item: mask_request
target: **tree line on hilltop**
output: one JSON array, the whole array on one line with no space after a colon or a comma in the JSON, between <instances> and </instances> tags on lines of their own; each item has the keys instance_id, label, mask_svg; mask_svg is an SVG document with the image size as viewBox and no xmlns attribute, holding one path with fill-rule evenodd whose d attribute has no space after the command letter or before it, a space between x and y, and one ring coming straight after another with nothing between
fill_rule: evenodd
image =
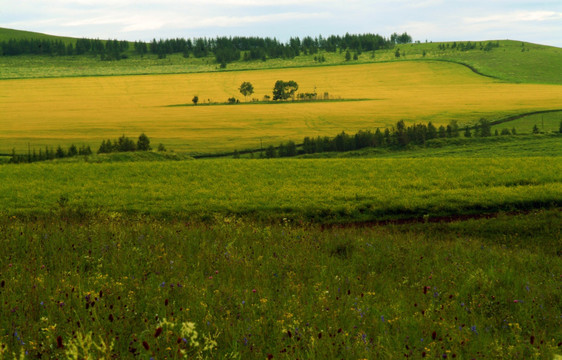
<instances>
[{"instance_id":1,"label":"tree line on hilltop","mask_svg":"<svg viewBox=\"0 0 562 360\"><path fill-rule=\"evenodd\" d=\"M127 57L125 53L129 48L129 41L110 40L104 41L97 39L84 39L77 39L75 43L65 43L61 40L39 39L12 39L0 42L0 55L6 56L27 55L71 56L72 55L93 55L100 56L100 60L118 60Z\"/></svg>"},{"instance_id":2,"label":"tree line on hilltop","mask_svg":"<svg viewBox=\"0 0 562 360\"><path fill-rule=\"evenodd\" d=\"M213 54L216 60L221 65L240 60L263 60L279 58L290 59L300 55L316 54L320 51L331 52L350 50L357 52L392 48L396 44L412 43L412 37L406 33L400 34L394 33L388 38L375 34L347 34L343 36L332 35L328 37L292 37L288 42L282 42L274 38L248 37L227 37L186 39L182 38L153 40L149 43L137 41L133 43L133 51L141 56L150 53L154 54L163 59L169 54L180 53L187 57L202 58ZM64 56L89 54L99 56L103 60L118 60L125 57L131 45L128 41L89 39L77 39L75 43L65 43L60 40L40 39L11 39L0 43L0 55L10 56L31 54L38 55Z\"/></svg>"}]
</instances>

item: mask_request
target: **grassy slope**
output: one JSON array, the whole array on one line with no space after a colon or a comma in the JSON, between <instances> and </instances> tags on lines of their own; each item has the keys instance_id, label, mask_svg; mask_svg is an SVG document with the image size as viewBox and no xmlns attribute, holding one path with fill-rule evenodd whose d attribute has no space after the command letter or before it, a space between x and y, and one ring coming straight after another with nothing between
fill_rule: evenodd
<instances>
[{"instance_id":1,"label":"grassy slope","mask_svg":"<svg viewBox=\"0 0 562 360\"><path fill-rule=\"evenodd\" d=\"M64 44L72 43L76 43L76 38L57 36L42 33L26 31L4 28L0 28L0 42L5 41L12 39L20 40L23 39L43 39L56 41L60 40L66 43Z\"/></svg>"},{"instance_id":2,"label":"grassy slope","mask_svg":"<svg viewBox=\"0 0 562 360\"><path fill-rule=\"evenodd\" d=\"M465 52L450 48L451 43L426 43L401 45L397 46L402 55L399 60L412 60L435 59L454 61L468 64L482 73L512 82L562 84L562 74L559 70L562 66L562 49L553 47L507 40L499 41L500 47L488 52L480 50L478 45L476 49ZM173 55L159 61L153 54L142 59L130 52L130 59L114 62L103 62L91 57L43 57L27 56L11 58L7 57L0 57L0 78L19 78L100 75L144 74L177 73L209 71L220 70L212 57L201 59L186 59L179 55ZM319 66L314 60L314 55L303 56L290 60L273 59L266 62L238 62L228 65L228 70L239 70L310 66ZM374 55L370 53L361 54L358 61L346 62L342 53L325 53L326 65L396 61L394 49L377 51ZM65 41L74 41L73 39L0 28L0 39L36 37L58 39ZM449 49L444 50L437 49L440 44L449 45ZM486 41L476 43L485 45Z\"/></svg>"}]
</instances>

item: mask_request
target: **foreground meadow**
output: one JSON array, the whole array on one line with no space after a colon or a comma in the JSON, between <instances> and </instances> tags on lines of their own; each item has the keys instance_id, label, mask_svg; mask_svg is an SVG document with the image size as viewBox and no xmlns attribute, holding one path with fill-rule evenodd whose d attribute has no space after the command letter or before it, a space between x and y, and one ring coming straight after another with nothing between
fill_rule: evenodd
<instances>
[{"instance_id":1,"label":"foreground meadow","mask_svg":"<svg viewBox=\"0 0 562 360\"><path fill-rule=\"evenodd\" d=\"M0 244L6 253L0 260L0 358L23 354L36 358L112 358L323 359L334 358L357 359L437 358L480 359L551 359L562 347L560 278L562 270L561 214L559 210L444 224L420 224L366 228L323 228L296 224L287 220L269 226L233 217L216 217L212 223L166 222L143 217L123 218L108 215L90 219L64 221L64 214L53 214L49 218L34 221L3 217L0 223Z\"/></svg>"},{"instance_id":2,"label":"foreground meadow","mask_svg":"<svg viewBox=\"0 0 562 360\"><path fill-rule=\"evenodd\" d=\"M562 85L508 84L478 75L461 65L442 62L400 62L358 65L192 74L14 80L0 81L0 153L9 153L13 147L19 152L46 146L85 144L97 147L103 139L114 138L123 134L131 136L145 132L153 140L177 151L210 152L266 146L288 140L301 141L304 136L334 135L342 131L353 132L364 129L387 128L403 118L407 123L432 121L437 126L457 119L460 125L473 123L483 117L493 120L525 112L562 108ZM266 103L246 104L237 89L243 81L250 81L255 87L254 97L260 99L271 93L275 80L296 80L300 92L328 92L330 97L360 101ZM242 100L241 104L227 106L205 105L210 102L224 103L230 96ZM195 94L200 100L199 106L170 106L190 103Z\"/></svg>"}]
</instances>

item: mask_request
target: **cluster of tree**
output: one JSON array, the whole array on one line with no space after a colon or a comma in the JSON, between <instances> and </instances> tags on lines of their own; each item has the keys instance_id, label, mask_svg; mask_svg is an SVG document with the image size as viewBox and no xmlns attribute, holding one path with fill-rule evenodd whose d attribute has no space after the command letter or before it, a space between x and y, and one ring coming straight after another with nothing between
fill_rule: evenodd
<instances>
[{"instance_id":1,"label":"cluster of tree","mask_svg":"<svg viewBox=\"0 0 562 360\"><path fill-rule=\"evenodd\" d=\"M60 145L55 149L53 148L45 147L44 152L42 148L38 151L29 149L27 154L16 154L15 149L13 149L11 154L10 163L28 163L64 158L69 157L73 157L79 155L91 155L92 153L90 146L83 145L78 148L73 144L65 151Z\"/></svg>"},{"instance_id":2,"label":"cluster of tree","mask_svg":"<svg viewBox=\"0 0 562 360\"><path fill-rule=\"evenodd\" d=\"M302 54L309 55L316 54L320 51L333 52L347 50L355 51L359 54L363 51L371 51L391 48L396 44L412 43L412 38L406 33L399 35L395 33L389 39L377 34L366 34L338 36L333 35L326 38L321 36L314 38L309 36L302 39L298 37L292 38L284 44L276 39L255 37L217 37L216 39L206 38L184 39L180 38L170 39L152 40L149 47L150 52L164 58L167 54L182 53L186 57L192 56L199 58L214 54L216 61L222 65L242 59L246 61L280 58L290 59ZM144 47L135 45L135 50L142 55L147 51ZM321 62L325 60L322 56L315 60Z\"/></svg>"},{"instance_id":3,"label":"cluster of tree","mask_svg":"<svg viewBox=\"0 0 562 360\"><path fill-rule=\"evenodd\" d=\"M389 39L377 34L348 34L341 36L317 37L313 38L309 36L303 38L295 37L284 43L274 38L246 37L227 37L186 39L182 38L153 40L148 44L144 42L134 42L134 51L142 57L149 52L156 55L160 58L165 58L168 54L181 53L186 57L194 56L198 59L213 54L217 62L223 67L228 63L242 59L248 61L280 58L291 59L302 54L309 55L317 54L319 51L332 52L348 50L360 55L362 51L372 51L391 48L396 44L412 43L412 37L406 33L399 35L394 32ZM12 39L0 43L0 55L21 55L28 54L59 55L76 55L91 54L98 55L103 60L116 60L126 57L126 52L129 48L130 43L126 41L89 39L84 38L65 45L61 40L37 39ZM324 56L318 56L315 61L321 62L325 61Z\"/></svg>"},{"instance_id":4,"label":"cluster of tree","mask_svg":"<svg viewBox=\"0 0 562 360\"><path fill-rule=\"evenodd\" d=\"M405 32L402 34L393 33L390 38L392 44L405 44L412 43L412 37Z\"/></svg>"},{"instance_id":5,"label":"cluster of tree","mask_svg":"<svg viewBox=\"0 0 562 360\"><path fill-rule=\"evenodd\" d=\"M438 45L438 49L444 51L448 49L458 50L462 51L466 51L476 49L478 45L480 50L489 51L500 46L499 41L495 42L488 42L484 45L481 41L477 44L476 42L473 43L469 41L466 43L460 42L458 43L456 42L444 44L443 43Z\"/></svg>"},{"instance_id":6,"label":"cluster of tree","mask_svg":"<svg viewBox=\"0 0 562 360\"><path fill-rule=\"evenodd\" d=\"M408 126L400 119L393 128L378 129L374 132L370 130L362 130L353 135L343 132L333 137L305 137L302 144L302 149L298 151L294 142L283 143L277 148L270 146L265 149L265 158L294 156L301 154L309 154L325 152L344 152L371 147L376 148L403 148L409 145L423 145L428 141L433 139L461 137L461 131L456 120L451 121L446 127L442 125L437 127L430 122L426 124L416 124ZM491 124L487 119L482 119L473 128L465 127L464 136L469 137L473 136L484 137L491 136ZM501 135L508 135L509 130L504 129ZM515 128L511 131L515 135Z\"/></svg>"},{"instance_id":7,"label":"cluster of tree","mask_svg":"<svg viewBox=\"0 0 562 360\"><path fill-rule=\"evenodd\" d=\"M36 39L11 39L9 40L0 42L0 55L11 56L32 54L33 55L43 55L60 56L71 55L75 53L74 46L70 43L67 45L60 40Z\"/></svg>"},{"instance_id":8,"label":"cluster of tree","mask_svg":"<svg viewBox=\"0 0 562 360\"><path fill-rule=\"evenodd\" d=\"M84 39L77 39L74 44L70 42L66 44L62 40L39 39L11 39L7 41L0 42L0 55L10 56L21 55L45 55L58 56L81 55L87 54L94 55L99 55L102 60L118 60L124 57L129 47L129 42L125 41L111 40L104 41L97 39Z\"/></svg>"},{"instance_id":9,"label":"cluster of tree","mask_svg":"<svg viewBox=\"0 0 562 360\"><path fill-rule=\"evenodd\" d=\"M294 97L295 92L298 90L298 85L295 81L291 80L286 82L281 80L277 80L274 86L273 93L273 101L280 100L286 100L291 97Z\"/></svg>"},{"instance_id":10,"label":"cluster of tree","mask_svg":"<svg viewBox=\"0 0 562 360\"><path fill-rule=\"evenodd\" d=\"M143 133L138 138L137 142L123 135L119 138L113 141L109 140L103 140L97 152L98 154L105 153L119 152L142 151L147 151L151 150L150 141L148 137Z\"/></svg>"}]
</instances>

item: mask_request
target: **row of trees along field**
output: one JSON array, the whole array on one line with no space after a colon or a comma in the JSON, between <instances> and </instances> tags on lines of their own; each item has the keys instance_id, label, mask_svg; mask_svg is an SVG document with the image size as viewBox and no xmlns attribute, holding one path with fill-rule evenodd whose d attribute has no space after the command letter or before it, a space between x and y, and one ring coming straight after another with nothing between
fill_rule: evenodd
<instances>
[{"instance_id":1,"label":"row of trees along field","mask_svg":"<svg viewBox=\"0 0 562 360\"><path fill-rule=\"evenodd\" d=\"M90 155L93 153L89 145L83 145L78 148L73 144L66 150L59 146L56 149L47 147L38 151L29 149L27 154L19 154L13 149L11 154L10 163L27 163L73 157L80 155ZM119 138L114 140L103 140L97 152L99 154L104 154L116 152L143 151L148 151L152 150L149 137L142 133L136 142L134 140L123 135ZM161 143L158 147L158 151L165 151L164 147Z\"/></svg>"},{"instance_id":2,"label":"row of trees along field","mask_svg":"<svg viewBox=\"0 0 562 360\"><path fill-rule=\"evenodd\" d=\"M360 131L353 135L343 132L334 137L305 137L302 144L302 150L297 151L297 145L291 141L282 144L278 147L270 146L265 149L265 157L269 158L276 157L288 157L303 154L309 154L325 152L343 152L357 150L370 147L375 148L403 148L409 145L423 145L429 140L442 138L469 137L487 137L492 136L492 123L485 119L481 119L476 125L460 129L456 120L451 121L446 127L442 125L437 128L430 122L426 124L415 124L411 126L406 126L403 120L398 121L395 127L382 130L378 129L374 132L370 130ZM503 129L501 135L516 135L515 129ZM496 130L495 135L500 134Z\"/></svg>"},{"instance_id":3,"label":"row of trees along field","mask_svg":"<svg viewBox=\"0 0 562 360\"><path fill-rule=\"evenodd\" d=\"M400 34L394 33L388 38L375 34L347 34L343 36L334 35L327 37L320 36L313 38L309 36L303 38L295 37L286 42L282 42L274 38L246 37L227 37L186 39L182 38L153 40L149 43L143 42L133 42L133 50L142 57L148 53L156 54L160 58L165 58L167 54L181 53L186 57L192 56L199 58L214 55L218 63L224 64L242 59L247 60L263 60L277 58L293 58L302 54L315 54L321 51L332 52L350 50L358 52L392 48L396 44L412 43L412 37L406 33ZM8 56L30 54L60 56L89 54L97 55L106 60L116 60L126 57L126 52L129 48L129 42L113 40L104 41L97 39L77 39L74 45L70 42L66 45L61 40L35 39L12 39L7 41L0 42L0 55Z\"/></svg>"}]
</instances>

